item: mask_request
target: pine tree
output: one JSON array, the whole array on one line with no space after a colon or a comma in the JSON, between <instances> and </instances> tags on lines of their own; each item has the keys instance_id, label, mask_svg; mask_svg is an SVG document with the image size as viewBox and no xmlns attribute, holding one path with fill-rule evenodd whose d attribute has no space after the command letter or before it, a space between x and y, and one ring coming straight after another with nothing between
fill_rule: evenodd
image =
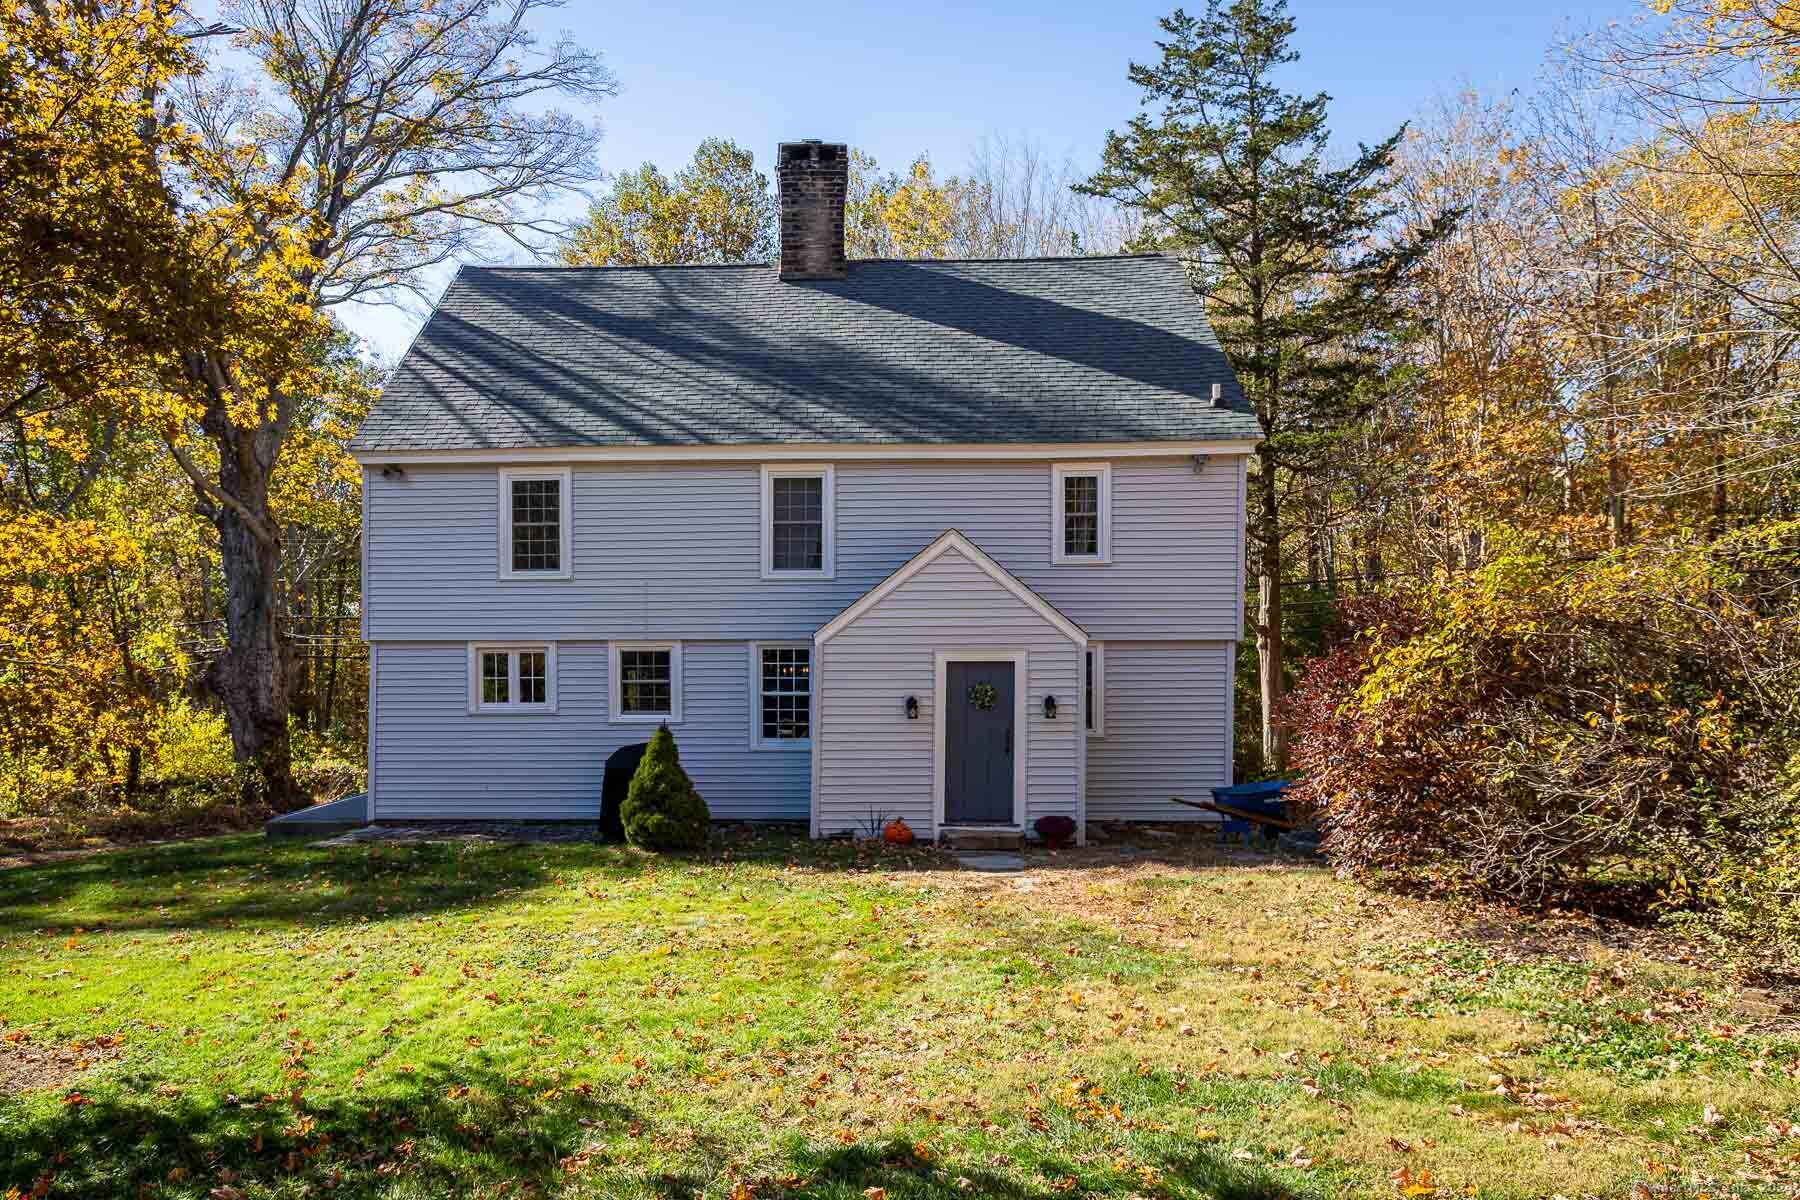
<instances>
[{"instance_id":1,"label":"pine tree","mask_svg":"<svg viewBox=\"0 0 1800 1200\"><path fill-rule=\"evenodd\" d=\"M1211 0L1202 18L1178 10L1162 21L1161 62L1129 68L1147 111L1107 137L1101 169L1077 189L1140 210L1148 224L1143 243L1180 255L1206 300L1210 318L1262 426L1249 521L1259 599L1255 625L1259 663L1264 763L1274 771L1285 765L1285 740L1277 714L1285 683L1281 595L1284 524L1282 475L1306 475L1321 464L1335 436L1353 423L1381 372L1379 353L1404 326L1397 285L1428 244L1448 228L1446 220L1402 238L1383 238L1395 212L1386 197L1388 172L1404 129L1335 167L1328 163L1327 96L1283 93L1271 76L1299 58L1289 44L1295 28L1283 0Z\"/></svg>"},{"instance_id":2,"label":"pine tree","mask_svg":"<svg viewBox=\"0 0 1800 1200\"><path fill-rule=\"evenodd\" d=\"M706 843L710 819L709 810L680 763L675 741L667 724L660 724L631 779L620 815L629 843L651 850L697 849Z\"/></svg>"}]
</instances>

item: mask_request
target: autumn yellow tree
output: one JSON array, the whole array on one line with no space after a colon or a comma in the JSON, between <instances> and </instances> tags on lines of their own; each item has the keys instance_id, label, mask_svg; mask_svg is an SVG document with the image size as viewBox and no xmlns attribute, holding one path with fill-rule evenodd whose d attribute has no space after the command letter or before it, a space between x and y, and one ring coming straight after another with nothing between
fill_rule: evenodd
<instances>
[{"instance_id":1,"label":"autumn yellow tree","mask_svg":"<svg viewBox=\"0 0 1800 1200\"><path fill-rule=\"evenodd\" d=\"M44 3L6 9L8 127L18 121L32 136L7 146L3 177L27 202L5 230L3 297L12 396L54 387L75 402L115 406L125 420L155 430L217 534L225 588L225 638L207 679L224 704L248 791L279 805L294 796L288 747L289 647L279 592L286 540L277 501L277 471L321 397L331 391L329 309L347 301L379 301L428 286L428 272L499 237L531 245L560 231L541 215L545 198L590 176L593 136L583 123L542 103L558 94L584 100L609 94L613 83L594 55L563 39L540 45L531 28L540 0L244 0L226 5L220 29L184 28L177 8L152 0ZM61 356L34 288L48 281L65 336L119 364L103 390L87 372L64 388L48 375ZM91 231L38 215L91 187L99 197ZM208 65L197 52L226 35L256 69L244 77ZM130 283L129 305L115 300L114 275Z\"/></svg>"},{"instance_id":2,"label":"autumn yellow tree","mask_svg":"<svg viewBox=\"0 0 1800 1200\"><path fill-rule=\"evenodd\" d=\"M655 265L765 261L773 256L776 237L775 203L766 174L756 170L753 153L726 139L710 138L702 142L689 163L669 178L650 162L615 179L610 194L592 206L586 218L573 229L558 254L569 265Z\"/></svg>"},{"instance_id":3,"label":"autumn yellow tree","mask_svg":"<svg viewBox=\"0 0 1800 1200\"><path fill-rule=\"evenodd\" d=\"M135 777L154 698L180 675L178 614L154 565L167 529L127 528L118 515L152 506L117 493L107 469L156 445L155 433L176 407L177 350L218 299L191 252L190 231L169 205L154 155L166 132L156 117L156 101L200 65L169 4L14 6L0 10L0 392L0 722L9 776L0 793L12 799L45 791L44 772L63 788L90 783L96 763L109 756L128 782Z\"/></svg>"}]
</instances>

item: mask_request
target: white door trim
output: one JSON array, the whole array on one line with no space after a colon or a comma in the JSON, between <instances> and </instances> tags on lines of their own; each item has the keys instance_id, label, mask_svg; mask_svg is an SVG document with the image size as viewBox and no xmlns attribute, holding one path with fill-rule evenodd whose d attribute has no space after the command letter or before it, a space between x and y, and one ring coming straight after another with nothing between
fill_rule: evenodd
<instances>
[{"instance_id":1,"label":"white door trim","mask_svg":"<svg viewBox=\"0 0 1800 1200\"><path fill-rule=\"evenodd\" d=\"M936 650L934 664L933 718L933 838L937 837L945 825L946 716L949 699L946 688L947 668L950 662L1010 662L1014 669L1014 743L1013 822L1009 829L1023 832L1025 818L1028 747L1030 742L1028 652L1017 648L990 649L973 648Z\"/></svg>"}]
</instances>

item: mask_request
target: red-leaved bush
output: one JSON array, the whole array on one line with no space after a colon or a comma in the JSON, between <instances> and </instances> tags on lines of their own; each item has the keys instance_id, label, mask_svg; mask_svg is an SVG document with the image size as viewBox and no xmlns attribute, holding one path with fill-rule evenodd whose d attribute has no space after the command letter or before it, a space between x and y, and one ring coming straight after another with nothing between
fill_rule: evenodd
<instances>
[{"instance_id":1,"label":"red-leaved bush","mask_svg":"<svg viewBox=\"0 0 1800 1200\"><path fill-rule=\"evenodd\" d=\"M1351 871L1426 868L1512 899L1541 902L1596 869L1624 863L1673 889L1761 849L1800 818L1795 779L1800 757L1800 521L1707 542L1635 546L1573 566L1534 552L1502 549L1477 571L1345 606L1340 640L1306 667L1285 708L1299 781L1292 797L1318 818L1326 856Z\"/></svg>"},{"instance_id":2,"label":"red-leaved bush","mask_svg":"<svg viewBox=\"0 0 1800 1200\"><path fill-rule=\"evenodd\" d=\"M1354 870L1408 867L1437 860L1449 849L1445 841L1446 807L1468 802L1474 783L1441 741L1442 721L1422 722L1398 713L1360 707L1357 695L1374 659L1416 632L1423 618L1399 593L1352 599L1341 604L1338 635L1325 654L1309 661L1285 701L1284 716L1290 731L1292 764L1300 778L1287 797L1322 824L1324 850L1333 861Z\"/></svg>"}]
</instances>

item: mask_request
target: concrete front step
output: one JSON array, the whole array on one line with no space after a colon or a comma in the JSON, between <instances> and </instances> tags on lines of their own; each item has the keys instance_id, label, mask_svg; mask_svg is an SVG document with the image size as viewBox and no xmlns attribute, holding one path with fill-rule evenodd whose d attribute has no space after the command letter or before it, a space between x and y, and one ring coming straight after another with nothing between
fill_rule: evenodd
<instances>
[{"instance_id":1,"label":"concrete front step","mask_svg":"<svg viewBox=\"0 0 1800 1200\"><path fill-rule=\"evenodd\" d=\"M955 850L972 850L1015 851L1023 848L1025 840L1021 831L974 827L964 828L946 827L939 830L939 840L942 845Z\"/></svg>"},{"instance_id":2,"label":"concrete front step","mask_svg":"<svg viewBox=\"0 0 1800 1200\"><path fill-rule=\"evenodd\" d=\"M1006 873L1023 871L1025 866L1023 855L1016 853L974 852L957 852L954 857L960 866L966 870L989 873Z\"/></svg>"}]
</instances>

